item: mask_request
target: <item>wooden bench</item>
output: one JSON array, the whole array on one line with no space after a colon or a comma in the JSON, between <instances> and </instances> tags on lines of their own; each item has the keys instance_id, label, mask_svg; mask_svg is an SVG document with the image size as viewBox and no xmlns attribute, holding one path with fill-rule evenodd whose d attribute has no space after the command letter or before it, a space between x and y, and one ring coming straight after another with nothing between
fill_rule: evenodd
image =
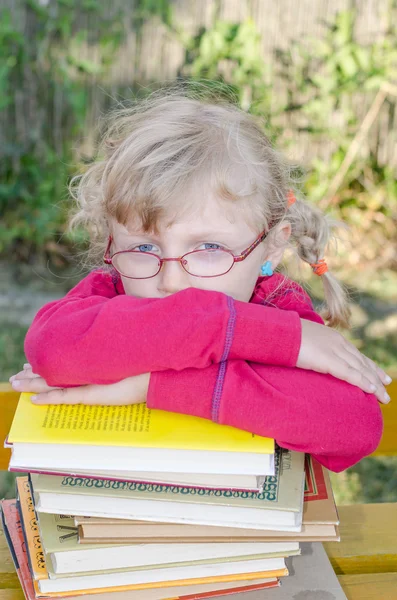
<instances>
[{"instance_id":1,"label":"wooden bench","mask_svg":"<svg viewBox=\"0 0 397 600\"><path fill-rule=\"evenodd\" d=\"M339 506L341 542L324 544L325 548L346 595L349 600L397 600L397 503ZM23 600L23 596L3 534L0 531L0 600ZM382 406L385 422L385 428L381 443L374 455L397 455L397 380L387 388L392 399L390 405ZM5 439L11 423L19 394L15 393L8 384L0 384L0 440ZM9 458L9 451L0 447L0 470L7 470Z\"/></svg>"}]
</instances>

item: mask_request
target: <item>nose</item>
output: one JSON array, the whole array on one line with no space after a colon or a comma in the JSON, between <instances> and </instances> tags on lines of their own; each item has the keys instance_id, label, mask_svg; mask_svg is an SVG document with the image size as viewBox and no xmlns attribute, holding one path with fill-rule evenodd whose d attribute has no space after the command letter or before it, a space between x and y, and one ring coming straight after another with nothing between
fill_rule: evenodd
<instances>
[{"instance_id":1,"label":"nose","mask_svg":"<svg viewBox=\"0 0 397 600\"><path fill-rule=\"evenodd\" d=\"M172 294L187 288L192 287L190 281L189 275L178 261L165 261L158 275L158 290L162 293L168 295Z\"/></svg>"}]
</instances>

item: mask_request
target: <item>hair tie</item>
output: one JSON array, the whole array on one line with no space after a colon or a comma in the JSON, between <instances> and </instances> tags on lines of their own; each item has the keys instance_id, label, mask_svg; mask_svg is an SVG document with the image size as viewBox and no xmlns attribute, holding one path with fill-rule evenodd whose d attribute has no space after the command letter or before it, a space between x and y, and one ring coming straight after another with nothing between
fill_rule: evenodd
<instances>
[{"instance_id":1,"label":"hair tie","mask_svg":"<svg viewBox=\"0 0 397 600\"><path fill-rule=\"evenodd\" d=\"M320 276L327 272L328 271L328 267L326 263L324 257L323 259L319 259L317 263L310 263L311 268L312 266L313 271L316 275Z\"/></svg>"},{"instance_id":2,"label":"hair tie","mask_svg":"<svg viewBox=\"0 0 397 600\"><path fill-rule=\"evenodd\" d=\"M294 192L291 190L289 190L287 194L287 206L289 207L295 203L296 202L296 198Z\"/></svg>"}]
</instances>

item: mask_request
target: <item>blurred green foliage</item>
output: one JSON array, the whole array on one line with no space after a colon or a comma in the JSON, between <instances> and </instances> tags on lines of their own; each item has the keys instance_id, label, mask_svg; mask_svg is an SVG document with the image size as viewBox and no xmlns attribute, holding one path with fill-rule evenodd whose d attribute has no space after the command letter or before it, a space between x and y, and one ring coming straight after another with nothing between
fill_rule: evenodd
<instances>
[{"instance_id":1,"label":"blurred green foliage","mask_svg":"<svg viewBox=\"0 0 397 600\"><path fill-rule=\"evenodd\" d=\"M383 83L397 80L397 20L392 10L388 33L364 46L354 40L355 13L351 11L340 12L321 39L296 40L287 51L277 51L278 69L273 78L283 82L283 94L275 90L274 80L270 85L265 63L261 57L260 37L253 20L231 23L216 20L210 29L201 29L195 36L188 36L180 25L174 23L170 5L168 1L139 0L133 14L133 23L139 30L145 21L156 15L185 48L185 60L180 69L180 77L199 82L210 89L218 81L228 84L223 89L245 109L265 118L268 130L278 138L279 145L286 147L294 137L291 132L306 131L314 141L334 140L335 149L329 161L315 159L309 167L305 190L314 201L323 198L342 162L360 123L348 99L358 93L370 99ZM64 235L66 215L67 181L78 169L73 149L83 133L88 106L86 77L105 75L124 39L121 12L107 13L101 4L92 1L58 0L42 4L34 0L24 0L33 25L33 35L23 35L5 10L0 21L0 111L8 108L14 97L14 90L20 88L28 70L43 89L43 111L56 104L56 94L66 99L61 109L62 140L56 139L48 129L51 119L45 119L38 127L33 124L25 142L10 141L3 147L0 174L0 210L4 217L0 225L0 253L12 252L17 259L22 260L36 252L53 252L56 248L54 242ZM360 226L365 233L389 240L393 235L397 201L397 180L390 167L378 163L376 148L371 147L368 155L358 154L352 163L337 194L330 202L334 214L351 224ZM84 21L75 17L81 14L96 18L95 34L76 24ZM86 44L95 46L100 55L99 63L88 60L80 49ZM285 118L288 118L289 136L284 136ZM336 127L333 117L337 113L341 119Z\"/></svg>"},{"instance_id":2,"label":"blurred green foliage","mask_svg":"<svg viewBox=\"0 0 397 600\"><path fill-rule=\"evenodd\" d=\"M1 148L0 187L0 210L2 217L0 224L0 253L11 252L17 260L24 260L33 253L56 247L52 243L63 234L65 223L66 186L69 178L77 168L73 161L73 148L76 139L82 134L88 103L86 88L82 83L84 76L104 73L111 66L113 58L123 39L120 14L116 11L110 18L101 4L88 0L77 3L73 0L58 0L56 12L52 1L45 5L33 0L24 0L33 33L25 36L13 22L10 11L3 10L0 20L0 110L6 109L15 99L15 90L23 90L26 73L30 74L38 88L37 98L43 103L40 107L44 117L40 123L32 123L21 144L17 142L18 136L10 122L9 141ZM77 14L96 15L98 22L97 39L90 41L87 30L76 29ZM95 43L100 52L100 66L84 58L81 49L84 44ZM55 139L51 130L52 117L51 111L60 110L58 117L62 131L62 138ZM57 105L57 100L62 95L62 107Z\"/></svg>"},{"instance_id":3,"label":"blurred green foliage","mask_svg":"<svg viewBox=\"0 0 397 600\"><path fill-rule=\"evenodd\" d=\"M260 36L253 21L249 19L237 24L215 20L213 26L190 37L173 19L169 1L138 0L133 13L133 23L139 32L147 19L157 16L185 48L185 59L180 68L180 77L210 88L224 82L223 90L246 110L265 118L268 131L284 149L294 140L294 132L306 131L314 142L333 139L335 150L329 160L314 159L308 169L304 190L313 200L321 201L340 167L360 123L349 99L358 94L363 100L372 98L383 83L397 81L397 17L397 11L392 6L387 34L365 45L356 43L354 36L355 14L352 10L339 13L322 38L295 40L287 51L276 51L277 67L271 77L261 56ZM110 14L102 5L91 0L50 0L46 5L34 0L21 0L28 10L34 33L24 36L5 10L0 19L0 110L6 110L14 100L14 91L22 86L28 71L44 94L38 95L44 111L56 110L58 95L63 97L60 117L62 135L54 138L49 117L32 126L24 142L19 144L13 131L3 148L0 172L0 211L4 217L0 224L0 253L11 252L17 260L23 260L35 253L56 252L54 241L64 238L65 230L68 179L79 169L74 149L83 135L88 106L86 80L91 76L103 76L110 69L117 51L124 40L123 15L116 10ZM391 167L379 163L376 146L370 144L368 153L358 153L347 172L343 184L329 203L335 216L360 227L365 234L386 241L392 238L395 224L397 201L397 180ZM95 46L101 60L93 62L86 58L82 47ZM95 17L95 34L79 25L84 22L79 16ZM285 136L286 118L289 134ZM336 126L335 115L340 115Z\"/></svg>"}]
</instances>

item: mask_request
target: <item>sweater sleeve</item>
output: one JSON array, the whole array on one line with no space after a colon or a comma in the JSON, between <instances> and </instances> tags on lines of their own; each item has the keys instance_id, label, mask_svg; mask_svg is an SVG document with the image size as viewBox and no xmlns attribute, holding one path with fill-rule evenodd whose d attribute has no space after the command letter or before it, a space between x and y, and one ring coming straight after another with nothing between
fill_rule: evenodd
<instances>
[{"instance_id":1,"label":"sweater sleeve","mask_svg":"<svg viewBox=\"0 0 397 600\"><path fill-rule=\"evenodd\" d=\"M228 359L242 359L262 363L295 366L302 336L299 315L294 310L282 311L275 308L237 301L222 293L190 288L161 299L117 295L110 276L98 271L92 273L81 282L64 298L45 305L37 314L28 332L25 342L25 352L34 372L42 376L50 385L63 387L90 384L109 384L137 374L170 369L178 371L188 368L202 369Z\"/></svg>"},{"instance_id":2,"label":"sweater sleeve","mask_svg":"<svg viewBox=\"0 0 397 600\"><path fill-rule=\"evenodd\" d=\"M187 369L181 372L169 371L151 374L147 403L148 407L198 416L264 436L274 438L280 446L294 450L311 454L328 469L338 472L351 466L376 449L382 435L382 415L377 398L329 375L304 370L251 363L241 360L230 360L224 365L212 365L204 369Z\"/></svg>"},{"instance_id":3,"label":"sweater sleeve","mask_svg":"<svg viewBox=\"0 0 397 600\"><path fill-rule=\"evenodd\" d=\"M275 439L283 447L311 454L328 469L339 472L351 466L376 449L382 434L382 418L379 404L375 396L364 393L358 388L328 375L306 370L261 364L240 360L229 360L217 365L212 365L204 369L191 368L178 373L170 370L151 374L147 403L149 407L199 416ZM294 310L303 318L322 323L322 319L314 310L309 296L293 281L272 297L272 305L287 310Z\"/></svg>"}]
</instances>

